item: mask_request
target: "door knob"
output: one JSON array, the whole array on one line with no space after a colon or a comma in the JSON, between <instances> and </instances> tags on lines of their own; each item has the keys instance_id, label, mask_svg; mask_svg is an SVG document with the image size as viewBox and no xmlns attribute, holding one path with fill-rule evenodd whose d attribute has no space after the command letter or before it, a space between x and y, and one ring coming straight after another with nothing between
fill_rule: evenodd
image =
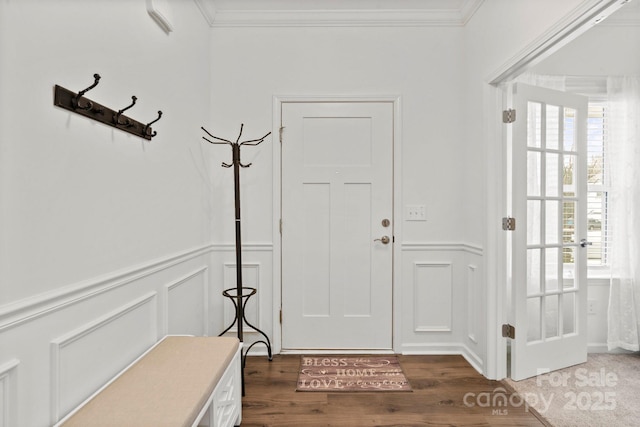
<instances>
[{"instance_id":1,"label":"door knob","mask_svg":"<svg viewBox=\"0 0 640 427\"><path fill-rule=\"evenodd\" d=\"M382 236L381 238L375 239L373 240L375 241L379 241L384 244L388 244L390 242L390 238L387 236Z\"/></svg>"}]
</instances>

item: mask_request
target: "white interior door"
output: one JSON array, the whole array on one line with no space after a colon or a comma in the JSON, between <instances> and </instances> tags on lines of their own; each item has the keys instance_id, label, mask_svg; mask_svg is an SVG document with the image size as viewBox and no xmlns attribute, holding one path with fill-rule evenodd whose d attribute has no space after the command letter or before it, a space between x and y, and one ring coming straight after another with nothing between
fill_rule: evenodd
<instances>
[{"instance_id":1,"label":"white interior door","mask_svg":"<svg viewBox=\"0 0 640 427\"><path fill-rule=\"evenodd\" d=\"M393 104L389 102L284 102L282 106L283 143L282 149L282 345L283 349L344 350L392 349L393 169Z\"/></svg>"},{"instance_id":2,"label":"white interior door","mask_svg":"<svg viewBox=\"0 0 640 427\"><path fill-rule=\"evenodd\" d=\"M515 321L515 338L512 342L511 365L511 378L518 380L584 362L587 356L586 306L587 302L586 251L580 241L587 237L586 216L586 150L587 98L576 95L518 84L513 88L517 117L513 127L512 153L513 215L518 222L513 233L512 274L512 305Z\"/></svg>"}]
</instances>

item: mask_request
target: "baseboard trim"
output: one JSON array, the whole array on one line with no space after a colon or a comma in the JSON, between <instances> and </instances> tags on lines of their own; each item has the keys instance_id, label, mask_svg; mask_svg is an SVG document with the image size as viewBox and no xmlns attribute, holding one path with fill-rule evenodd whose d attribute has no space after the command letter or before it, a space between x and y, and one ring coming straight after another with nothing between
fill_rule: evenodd
<instances>
[{"instance_id":1,"label":"baseboard trim","mask_svg":"<svg viewBox=\"0 0 640 427\"><path fill-rule=\"evenodd\" d=\"M408 344L402 345L401 354L406 355L460 355L480 374L485 375L483 371L484 364L481 358L464 344L460 343L433 343L431 344Z\"/></svg>"}]
</instances>

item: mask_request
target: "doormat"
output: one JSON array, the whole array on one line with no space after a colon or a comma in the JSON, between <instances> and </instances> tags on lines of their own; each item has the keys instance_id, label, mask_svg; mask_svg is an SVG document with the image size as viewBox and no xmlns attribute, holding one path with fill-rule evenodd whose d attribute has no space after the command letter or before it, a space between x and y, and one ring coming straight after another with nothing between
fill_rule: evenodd
<instances>
[{"instance_id":1,"label":"doormat","mask_svg":"<svg viewBox=\"0 0 640 427\"><path fill-rule=\"evenodd\" d=\"M362 391L366 392L389 391L412 391L409 383L403 372L396 356L380 356L332 357L302 356L296 391L334 392L351 392Z\"/></svg>"}]
</instances>

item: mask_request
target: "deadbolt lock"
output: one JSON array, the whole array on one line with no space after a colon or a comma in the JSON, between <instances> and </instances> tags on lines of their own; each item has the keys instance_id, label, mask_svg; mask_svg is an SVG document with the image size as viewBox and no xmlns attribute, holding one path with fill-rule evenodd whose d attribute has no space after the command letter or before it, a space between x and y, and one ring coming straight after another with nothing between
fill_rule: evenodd
<instances>
[{"instance_id":1,"label":"deadbolt lock","mask_svg":"<svg viewBox=\"0 0 640 427\"><path fill-rule=\"evenodd\" d=\"M388 219L383 219L381 223L383 227L388 227L390 224L390 220Z\"/></svg>"}]
</instances>

